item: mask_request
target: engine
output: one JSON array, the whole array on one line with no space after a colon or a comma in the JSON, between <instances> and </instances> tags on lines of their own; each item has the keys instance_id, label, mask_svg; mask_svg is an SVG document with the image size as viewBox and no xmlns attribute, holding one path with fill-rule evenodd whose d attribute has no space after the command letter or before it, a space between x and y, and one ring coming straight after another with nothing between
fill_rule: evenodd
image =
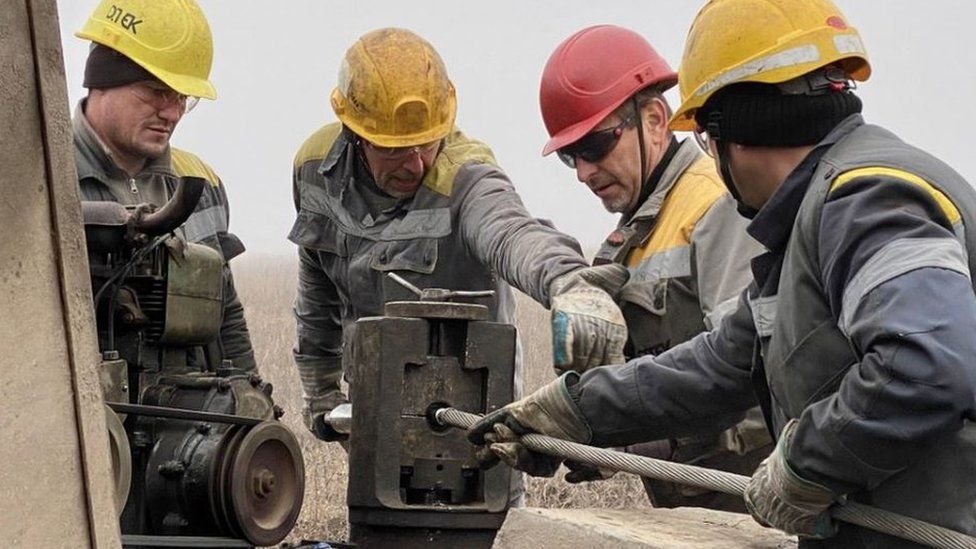
<instances>
[{"instance_id":1,"label":"engine","mask_svg":"<svg viewBox=\"0 0 976 549\"><path fill-rule=\"evenodd\" d=\"M243 371L221 357L218 335L222 317L223 257L208 246L186 242L174 234L195 206L203 180L190 180L179 187L169 203L156 212L129 208L110 202L82 203L101 356L100 377L105 398L123 544L128 547L183 546L191 541L198 547L274 545L284 538L296 522L304 496L304 462L295 436L277 420L283 412L272 400L272 386L253 373Z\"/></svg>"}]
</instances>

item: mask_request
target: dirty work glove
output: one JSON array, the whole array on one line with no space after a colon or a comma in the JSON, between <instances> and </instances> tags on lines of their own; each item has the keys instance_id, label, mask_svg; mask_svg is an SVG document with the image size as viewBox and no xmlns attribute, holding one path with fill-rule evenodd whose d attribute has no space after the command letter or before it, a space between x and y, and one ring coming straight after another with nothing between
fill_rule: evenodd
<instances>
[{"instance_id":1,"label":"dirty work glove","mask_svg":"<svg viewBox=\"0 0 976 549\"><path fill-rule=\"evenodd\" d=\"M841 498L825 487L801 477L792 469L786 458L790 441L798 421L794 418L785 426L772 454L760 464L747 486L744 496L746 506L755 520L766 527L774 527L790 534L816 538L826 538L834 535L837 529L828 512L828 508Z\"/></svg>"},{"instance_id":2,"label":"dirty work glove","mask_svg":"<svg viewBox=\"0 0 976 549\"><path fill-rule=\"evenodd\" d=\"M554 368L559 373L571 370L581 373L592 367L608 364L619 364L625 362L623 351L628 335L624 318L614 298L630 276L625 266L617 264L607 264L591 267L581 268L556 278L550 286Z\"/></svg>"},{"instance_id":3,"label":"dirty work glove","mask_svg":"<svg viewBox=\"0 0 976 549\"><path fill-rule=\"evenodd\" d=\"M302 414L305 425L317 438L326 442L345 440L347 436L333 430L324 420L327 413L340 404L348 402L339 385L342 374L341 357L314 358L296 354L295 359L298 368L303 390L304 403Z\"/></svg>"},{"instance_id":4,"label":"dirty work glove","mask_svg":"<svg viewBox=\"0 0 976 549\"><path fill-rule=\"evenodd\" d=\"M519 442L518 437L533 432L575 442L586 443L591 439L591 431L569 394L567 385L576 384L580 374L569 372L526 397L487 415L468 430L467 438L479 448L475 452L483 469L491 467L501 459L510 466L536 476L552 476L562 460L531 451Z\"/></svg>"},{"instance_id":5,"label":"dirty work glove","mask_svg":"<svg viewBox=\"0 0 976 549\"><path fill-rule=\"evenodd\" d=\"M576 484L586 482L606 480L614 476L618 472L591 464L569 460L565 460L564 464L569 470L564 477L565 481L572 484Z\"/></svg>"}]
</instances>

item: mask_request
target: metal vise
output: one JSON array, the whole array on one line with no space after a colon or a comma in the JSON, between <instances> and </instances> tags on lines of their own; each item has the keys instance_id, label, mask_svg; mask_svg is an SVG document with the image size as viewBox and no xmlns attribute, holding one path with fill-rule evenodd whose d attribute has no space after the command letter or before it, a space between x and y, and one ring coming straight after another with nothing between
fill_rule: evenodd
<instances>
[{"instance_id":1,"label":"metal vise","mask_svg":"<svg viewBox=\"0 0 976 549\"><path fill-rule=\"evenodd\" d=\"M444 404L473 413L489 413L513 400L516 353L516 335L514 326L488 321L490 311L483 305L449 302L454 297L487 297L492 292L458 292L413 289L421 300L386 303L385 316L359 319L347 355L354 410L350 423L348 503L351 541L362 547L490 547L510 505L514 476L509 468L498 467L485 471L479 470L463 431L441 428L432 415Z\"/></svg>"}]
</instances>

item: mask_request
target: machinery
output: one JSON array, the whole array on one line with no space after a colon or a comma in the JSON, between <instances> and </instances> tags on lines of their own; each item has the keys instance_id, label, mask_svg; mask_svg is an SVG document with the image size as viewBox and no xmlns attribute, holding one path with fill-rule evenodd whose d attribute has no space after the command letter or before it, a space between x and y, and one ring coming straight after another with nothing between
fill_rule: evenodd
<instances>
[{"instance_id":1,"label":"machinery","mask_svg":"<svg viewBox=\"0 0 976 549\"><path fill-rule=\"evenodd\" d=\"M277 420L283 412L271 401L272 387L255 374L240 371L228 360L219 361L218 337L222 316L223 258L208 246L186 242L174 233L193 211L206 181L189 177L176 189L170 201L157 211L109 202L82 202L82 208L102 362L98 370L105 395L114 474L124 545L135 547L180 545L190 535L198 547L225 547L275 544L284 538L297 520L304 494L304 464L296 438Z\"/></svg>"},{"instance_id":2,"label":"machinery","mask_svg":"<svg viewBox=\"0 0 976 549\"><path fill-rule=\"evenodd\" d=\"M0 392L4 413L2 457L7 498L0 498L0 539L10 547L243 547L276 543L292 528L302 501L304 467L294 437L277 422L270 387L259 378L190 348L206 348L217 329L219 259L214 251L171 237L194 204L197 182L188 181L160 211L135 213L113 203L79 204L55 0L13 0L0 13L0 57L7 69L0 74L0 160L6 193L0 204L0 224L9 238L0 239L0 345L5 376ZM486 321L487 308L448 300L464 296L427 291L418 302L390 305L387 317L362 320L356 343L359 365L374 364L381 374L361 381L354 396L358 410L349 444L353 465L349 494L352 539L360 546L470 546L488 546L508 509L513 477L506 468L478 471L462 432L434 428L426 416L431 403L443 403L471 412L486 412L512 399L515 347L514 328Z\"/></svg>"},{"instance_id":3,"label":"machinery","mask_svg":"<svg viewBox=\"0 0 976 549\"><path fill-rule=\"evenodd\" d=\"M520 488L520 478L504 467L479 470L463 431L442 427L433 417L437 409L448 406L475 413L486 413L512 401L516 359L516 339L514 326L489 321L489 309L485 305L451 301L490 297L492 292L465 292L416 288L394 274L389 275L417 295L417 300L387 302L384 316L359 319L346 357L355 413L342 406L330 414L330 423L338 432L349 432L349 480L347 497L351 541L359 547L491 547L496 532L504 520L512 497Z\"/></svg>"}]
</instances>

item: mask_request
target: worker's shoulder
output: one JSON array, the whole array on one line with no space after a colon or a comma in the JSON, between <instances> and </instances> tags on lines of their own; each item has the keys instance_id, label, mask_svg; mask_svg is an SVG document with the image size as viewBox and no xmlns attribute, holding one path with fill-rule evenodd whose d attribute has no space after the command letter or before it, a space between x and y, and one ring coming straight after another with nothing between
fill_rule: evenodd
<instances>
[{"instance_id":1,"label":"worker's shoulder","mask_svg":"<svg viewBox=\"0 0 976 549\"><path fill-rule=\"evenodd\" d=\"M452 132L446 136L439 160L443 159L452 164L459 165L472 162L497 165L493 151L486 143L469 137L455 127Z\"/></svg>"},{"instance_id":2,"label":"worker's shoulder","mask_svg":"<svg viewBox=\"0 0 976 549\"><path fill-rule=\"evenodd\" d=\"M338 137L342 129L342 124L338 122L334 122L325 125L319 128L308 137L299 148L294 159L294 167L298 167L310 161L321 161L326 156Z\"/></svg>"},{"instance_id":3,"label":"worker's shoulder","mask_svg":"<svg viewBox=\"0 0 976 549\"><path fill-rule=\"evenodd\" d=\"M958 222L961 217L960 211L950 198L935 185L919 175L906 170L885 166L865 166L844 171L837 174L830 183L828 201L853 193L864 192L872 193L884 192L886 187L892 185L906 185L922 191L922 196L927 196L934 201L952 223Z\"/></svg>"},{"instance_id":4,"label":"worker's shoulder","mask_svg":"<svg viewBox=\"0 0 976 549\"><path fill-rule=\"evenodd\" d=\"M725 187L717 173L713 161L708 157L703 155L689 165L675 183L668 197L669 201L680 202L687 206L693 206L697 209L706 210L728 191Z\"/></svg>"},{"instance_id":5,"label":"worker's shoulder","mask_svg":"<svg viewBox=\"0 0 976 549\"><path fill-rule=\"evenodd\" d=\"M214 187L219 187L221 183L219 178L212 168L195 154L175 147L171 149L171 161L173 170L178 177L198 177L206 180Z\"/></svg>"},{"instance_id":6,"label":"worker's shoulder","mask_svg":"<svg viewBox=\"0 0 976 549\"><path fill-rule=\"evenodd\" d=\"M486 180L503 178L508 185L507 179L498 166L493 153L489 146L482 142L468 137L455 127L445 138L443 146L436 160L425 177L425 185L436 193L450 197L458 185L469 189L475 186L483 186Z\"/></svg>"}]
</instances>

